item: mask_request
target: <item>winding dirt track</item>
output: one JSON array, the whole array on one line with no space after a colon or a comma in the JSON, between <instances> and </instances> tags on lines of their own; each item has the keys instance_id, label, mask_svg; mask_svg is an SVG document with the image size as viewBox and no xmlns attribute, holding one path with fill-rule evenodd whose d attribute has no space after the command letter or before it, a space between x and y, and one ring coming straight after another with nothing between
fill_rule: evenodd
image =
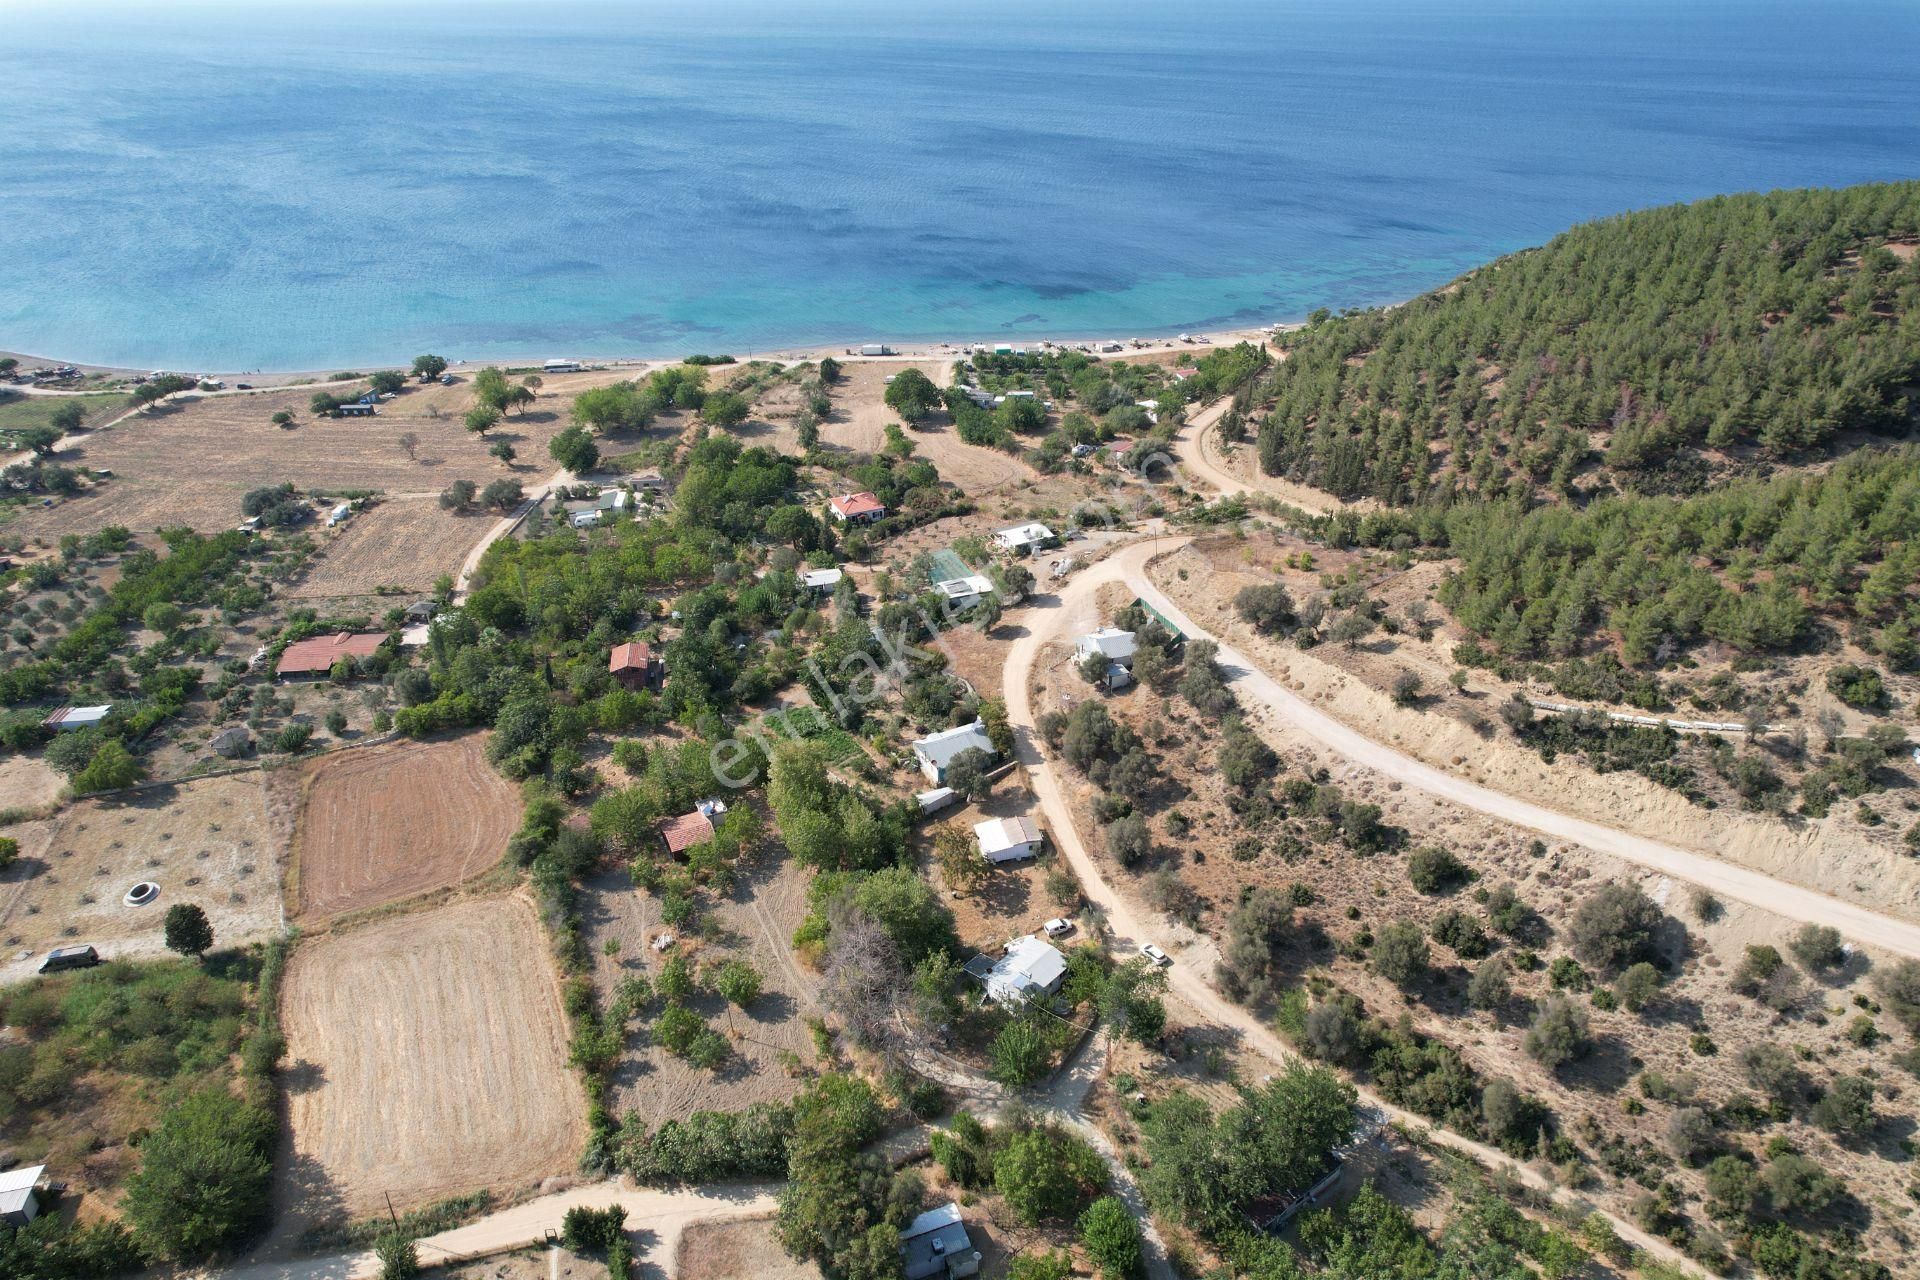
<instances>
[{"instance_id":1,"label":"winding dirt track","mask_svg":"<svg viewBox=\"0 0 1920 1280\"><path fill-rule=\"evenodd\" d=\"M1480 785L1406 755L1365 736L1290 691L1233 648L1222 643L1218 657L1227 681L1256 714L1286 724L1331 750L1386 777L1506 822L1568 841L1687 882L1796 922L1831 925L1852 941L1903 956L1920 957L1920 926L1723 860L1700 851L1637 836ZM1072 635L1071 625L1091 629L1093 593L1101 583L1119 581L1153 605L1193 639L1217 639L1195 623L1147 578L1144 565L1161 550L1172 550L1185 541L1130 546L1078 576L1060 596L1061 608L1016 643L1008 662L1008 704L1027 712L1025 680L1039 647L1046 639ZM1031 715L1014 714L1015 723L1032 724Z\"/></svg>"},{"instance_id":2,"label":"winding dirt track","mask_svg":"<svg viewBox=\"0 0 1920 1280\"><path fill-rule=\"evenodd\" d=\"M1920 955L1920 928L1700 854L1622 833L1466 782L1371 741L1286 690L1229 647L1222 646L1218 657L1228 681L1252 713L1283 722L1357 762L1459 804L1689 880L1792 919L1832 924L1857 941L1908 955ZM1027 629L1007 654L1005 689L1008 713L1019 739L1018 752L1055 840L1088 898L1101 912L1115 948L1128 955L1154 936L1083 845L1062 781L1040 751L1029 682L1039 653L1049 641L1065 641L1098 625L1096 594L1105 583L1123 582L1194 639L1212 639L1148 581L1144 567L1156 554L1182 546L1185 540L1157 540L1128 547L1077 575L1057 596L1037 598L1022 619ZM1240 1034L1247 1045L1279 1063L1298 1057L1262 1020L1222 996L1211 982L1212 957L1194 953L1171 966L1170 987L1202 1015ZM1471 1156L1487 1167L1507 1170L1523 1183L1553 1198L1587 1206L1535 1170L1492 1148L1445 1130L1362 1089L1361 1098L1371 1117L1428 1134L1433 1141ZM1623 1219L1608 1214L1616 1231L1627 1241L1677 1265L1686 1264L1679 1252Z\"/></svg>"}]
</instances>

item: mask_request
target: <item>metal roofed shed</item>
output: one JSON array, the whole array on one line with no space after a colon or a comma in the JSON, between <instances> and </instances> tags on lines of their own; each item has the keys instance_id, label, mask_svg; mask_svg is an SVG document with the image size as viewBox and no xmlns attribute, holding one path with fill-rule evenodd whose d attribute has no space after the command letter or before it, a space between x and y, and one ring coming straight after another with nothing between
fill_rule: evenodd
<instances>
[{"instance_id":1,"label":"metal roofed shed","mask_svg":"<svg viewBox=\"0 0 1920 1280\"><path fill-rule=\"evenodd\" d=\"M957 1204L949 1203L918 1215L900 1234L904 1280L932 1280L937 1277L958 1280L978 1274L982 1255L974 1249Z\"/></svg>"},{"instance_id":2,"label":"metal roofed shed","mask_svg":"<svg viewBox=\"0 0 1920 1280\"><path fill-rule=\"evenodd\" d=\"M957 794L953 788L942 786L915 794L915 800L921 815L929 815L941 811L956 802Z\"/></svg>"},{"instance_id":3,"label":"metal roofed shed","mask_svg":"<svg viewBox=\"0 0 1920 1280\"><path fill-rule=\"evenodd\" d=\"M996 864L1035 856L1043 843L1042 833L1032 820L1023 816L1010 818L995 818L975 824L974 830L980 852L988 861Z\"/></svg>"},{"instance_id":4,"label":"metal roofed shed","mask_svg":"<svg viewBox=\"0 0 1920 1280\"><path fill-rule=\"evenodd\" d=\"M65 707L55 711L43 721L43 726L59 732L73 731L90 727L102 723L112 711L111 703L81 707Z\"/></svg>"},{"instance_id":5,"label":"metal roofed shed","mask_svg":"<svg viewBox=\"0 0 1920 1280\"><path fill-rule=\"evenodd\" d=\"M39 1215L41 1208L39 1201L39 1186L45 1171L45 1165L33 1165L0 1172L0 1223L15 1227L23 1227Z\"/></svg>"},{"instance_id":6,"label":"metal roofed shed","mask_svg":"<svg viewBox=\"0 0 1920 1280\"><path fill-rule=\"evenodd\" d=\"M808 591L830 593L836 588L844 576L844 570L836 568L802 570L798 575L802 587Z\"/></svg>"}]
</instances>

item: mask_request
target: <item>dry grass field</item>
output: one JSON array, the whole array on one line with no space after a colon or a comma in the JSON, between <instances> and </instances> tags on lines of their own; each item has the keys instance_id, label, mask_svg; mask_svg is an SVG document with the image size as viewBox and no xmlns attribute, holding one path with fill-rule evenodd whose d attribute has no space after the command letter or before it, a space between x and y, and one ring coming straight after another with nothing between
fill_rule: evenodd
<instances>
[{"instance_id":1,"label":"dry grass field","mask_svg":"<svg viewBox=\"0 0 1920 1280\"><path fill-rule=\"evenodd\" d=\"M520 805L514 788L489 765L484 756L484 735L478 733L430 743L400 741L327 756L304 767L288 884L291 915L306 921L325 919L455 885L498 862L519 819Z\"/></svg>"},{"instance_id":2,"label":"dry grass field","mask_svg":"<svg viewBox=\"0 0 1920 1280\"><path fill-rule=\"evenodd\" d=\"M229 527L240 521L240 499L251 488L290 481L300 488L436 495L456 478L484 483L511 475L533 484L552 472L546 442L563 427L574 380L555 378L526 413L510 417L484 439L465 431L461 417L473 401L469 385L411 387L369 419L319 419L308 410L315 386L206 397L160 408L76 440L56 456L62 465L112 469L114 476L99 489L23 519L21 532L48 538L120 523L138 532L182 523L204 531ZM511 442L520 456L512 468L487 455L489 446L500 438ZM280 409L295 413L295 425L283 430L269 420ZM326 384L343 394L363 390L365 383ZM418 437L411 456L399 441L407 434ZM579 375L581 386L613 375Z\"/></svg>"},{"instance_id":3,"label":"dry grass field","mask_svg":"<svg viewBox=\"0 0 1920 1280\"><path fill-rule=\"evenodd\" d=\"M66 786L66 778L56 770L35 757L13 754L0 761L0 809L36 809L56 801Z\"/></svg>"},{"instance_id":4,"label":"dry grass field","mask_svg":"<svg viewBox=\"0 0 1920 1280\"><path fill-rule=\"evenodd\" d=\"M689 1224L681 1236L676 1255L674 1273L680 1280L819 1280L822 1273L816 1264L791 1258L777 1240L773 1219Z\"/></svg>"},{"instance_id":5,"label":"dry grass field","mask_svg":"<svg viewBox=\"0 0 1920 1280\"><path fill-rule=\"evenodd\" d=\"M196 902L208 912L218 945L229 946L269 936L279 929L282 917L278 890L280 845L269 823L260 774L249 773L145 791L125 800L85 800L48 819L20 824L7 831L21 842L21 862L0 877L0 940L5 944L0 983L27 976L47 949L88 942L109 956L149 956L163 953L162 918L171 903ZM138 908L123 904L126 891L139 881L156 881L161 889L158 899Z\"/></svg>"},{"instance_id":6,"label":"dry grass field","mask_svg":"<svg viewBox=\"0 0 1920 1280\"><path fill-rule=\"evenodd\" d=\"M318 938L298 947L286 971L283 1008L289 1045L287 1078L291 1149L280 1164L280 1203L311 1222L385 1211L387 1194L400 1211L486 1186L506 1194L572 1168L584 1136L584 1098L566 1062L566 1026L544 936L529 900L513 896L467 900L426 912L388 918L360 930Z\"/></svg>"},{"instance_id":7,"label":"dry grass field","mask_svg":"<svg viewBox=\"0 0 1920 1280\"><path fill-rule=\"evenodd\" d=\"M285 590L290 599L313 600L368 596L393 587L412 594L428 591L439 576L456 574L468 552L496 522L497 513L484 511L460 516L443 510L435 497L422 495L390 499L353 515L341 528L326 534L321 551L309 563L304 575Z\"/></svg>"}]
</instances>

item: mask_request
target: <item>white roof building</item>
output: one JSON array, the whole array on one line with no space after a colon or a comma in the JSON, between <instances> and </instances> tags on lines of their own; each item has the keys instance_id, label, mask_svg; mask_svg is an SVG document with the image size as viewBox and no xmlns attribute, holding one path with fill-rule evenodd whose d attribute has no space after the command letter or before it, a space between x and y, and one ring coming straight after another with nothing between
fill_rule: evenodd
<instances>
[{"instance_id":1,"label":"white roof building","mask_svg":"<svg viewBox=\"0 0 1920 1280\"><path fill-rule=\"evenodd\" d=\"M844 576L843 569L837 568L805 570L797 574L802 586L808 590L830 592L835 589Z\"/></svg>"},{"instance_id":2,"label":"white roof building","mask_svg":"<svg viewBox=\"0 0 1920 1280\"><path fill-rule=\"evenodd\" d=\"M1077 642L1076 651L1078 657L1083 659L1097 652L1111 661L1130 668L1136 649L1136 638L1133 632L1109 627L1081 636Z\"/></svg>"},{"instance_id":3,"label":"white roof building","mask_svg":"<svg viewBox=\"0 0 1920 1280\"><path fill-rule=\"evenodd\" d=\"M40 1209L36 1189L45 1169L45 1165L36 1165L0 1172L0 1223L17 1227L22 1226L38 1216Z\"/></svg>"},{"instance_id":4,"label":"white roof building","mask_svg":"<svg viewBox=\"0 0 1920 1280\"><path fill-rule=\"evenodd\" d=\"M1005 955L993 965L985 981L988 997L998 1003L1016 1005L1036 993L1052 996L1059 990L1067 970L1066 958L1061 952L1043 939L1032 936L1023 936L1008 945Z\"/></svg>"},{"instance_id":5,"label":"white roof building","mask_svg":"<svg viewBox=\"0 0 1920 1280\"><path fill-rule=\"evenodd\" d=\"M995 590L992 579L980 574L972 574L934 583L934 589L942 595L946 603L957 608L969 607Z\"/></svg>"},{"instance_id":6,"label":"white roof building","mask_svg":"<svg viewBox=\"0 0 1920 1280\"><path fill-rule=\"evenodd\" d=\"M945 784L945 769L949 763L963 752L970 749L981 750L992 756L996 754L982 721L977 720L969 724L942 731L913 742L912 747L924 775L937 787Z\"/></svg>"},{"instance_id":7,"label":"white roof building","mask_svg":"<svg viewBox=\"0 0 1920 1280\"><path fill-rule=\"evenodd\" d=\"M1033 522L997 531L993 536L996 542L1005 549L1019 553L1024 553L1052 541L1056 535L1046 525L1037 522Z\"/></svg>"},{"instance_id":8,"label":"white roof building","mask_svg":"<svg viewBox=\"0 0 1920 1280\"><path fill-rule=\"evenodd\" d=\"M49 716L43 722L44 726L63 732L82 729L99 724L113 711L111 703L91 706L62 708Z\"/></svg>"},{"instance_id":9,"label":"white roof building","mask_svg":"<svg viewBox=\"0 0 1920 1280\"><path fill-rule=\"evenodd\" d=\"M1022 817L992 819L976 824L974 828L980 851L987 860L996 864L1036 856L1043 842L1043 835L1030 818Z\"/></svg>"},{"instance_id":10,"label":"white roof building","mask_svg":"<svg viewBox=\"0 0 1920 1280\"><path fill-rule=\"evenodd\" d=\"M916 793L915 798L918 808L923 815L930 815L956 802L957 794L952 788L943 786Z\"/></svg>"},{"instance_id":11,"label":"white roof building","mask_svg":"<svg viewBox=\"0 0 1920 1280\"><path fill-rule=\"evenodd\" d=\"M614 489L599 494L596 505L598 510L605 511L621 512L627 509L631 496L626 490Z\"/></svg>"}]
</instances>

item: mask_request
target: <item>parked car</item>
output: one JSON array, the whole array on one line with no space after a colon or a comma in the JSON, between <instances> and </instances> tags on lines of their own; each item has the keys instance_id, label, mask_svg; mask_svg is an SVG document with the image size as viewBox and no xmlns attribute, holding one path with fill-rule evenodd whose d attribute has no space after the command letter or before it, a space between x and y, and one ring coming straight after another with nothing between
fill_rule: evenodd
<instances>
[{"instance_id":1,"label":"parked car","mask_svg":"<svg viewBox=\"0 0 1920 1280\"><path fill-rule=\"evenodd\" d=\"M84 944L57 948L49 952L39 967L39 972L43 974L91 967L101 963L101 958L93 946Z\"/></svg>"},{"instance_id":2,"label":"parked car","mask_svg":"<svg viewBox=\"0 0 1920 1280\"><path fill-rule=\"evenodd\" d=\"M1140 952L1156 966L1171 965L1171 958L1156 944L1149 942L1141 945Z\"/></svg>"},{"instance_id":3,"label":"parked car","mask_svg":"<svg viewBox=\"0 0 1920 1280\"><path fill-rule=\"evenodd\" d=\"M1043 931L1050 937L1057 938L1072 932L1075 926L1071 921L1063 918L1055 918L1044 922Z\"/></svg>"}]
</instances>

